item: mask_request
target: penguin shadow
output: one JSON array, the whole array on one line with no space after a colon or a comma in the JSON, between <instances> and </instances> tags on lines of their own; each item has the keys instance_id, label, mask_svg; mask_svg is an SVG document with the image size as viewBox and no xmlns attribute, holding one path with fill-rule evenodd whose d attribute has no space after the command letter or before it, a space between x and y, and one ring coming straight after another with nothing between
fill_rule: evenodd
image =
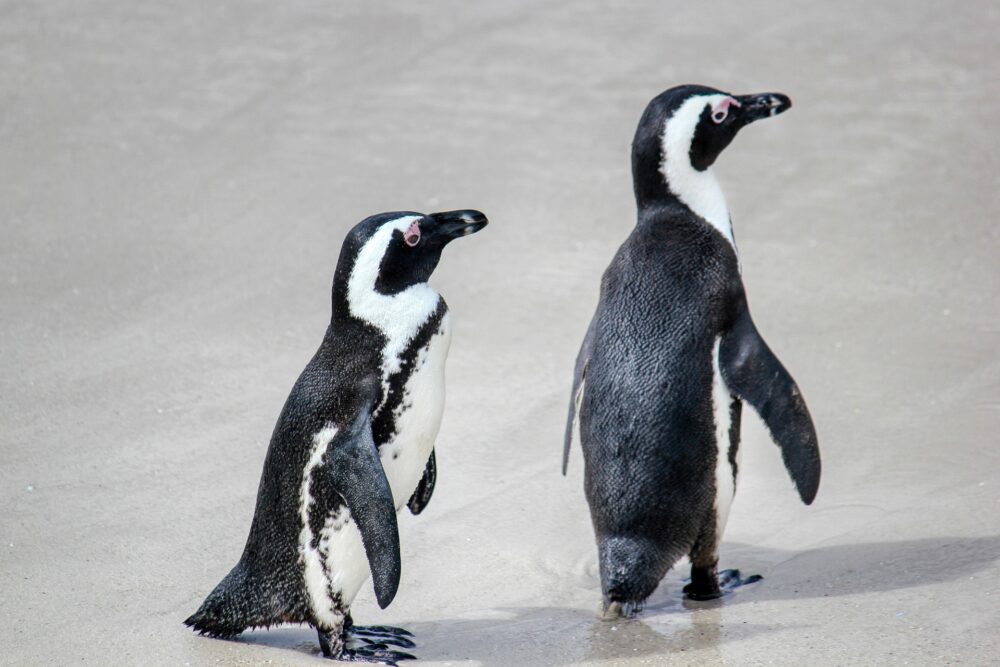
<instances>
[{"instance_id":1,"label":"penguin shadow","mask_svg":"<svg viewBox=\"0 0 1000 667\"><path fill-rule=\"evenodd\" d=\"M551 607L501 607L482 610L486 618L419 619L403 620L399 623L414 633L417 646L412 651L421 661L474 661L486 667L526 664L569 665L584 662L604 662L661 655L689 655L700 664L722 664L724 644L790 628L762 623L725 623L724 607L763 600L808 599L868 593L880 593L968 578L990 566L1000 555L1000 535L971 538L935 538L837 545L800 551L773 549L739 543L724 544L721 567L740 567L744 576L763 571L765 580L739 588L720 599L707 602L684 601L681 590L683 562L666 578L636 618L611 622L599 620L596 615L599 585L594 590L595 608ZM315 631L305 625L244 632L238 641L321 657Z\"/></svg>"},{"instance_id":2,"label":"penguin shadow","mask_svg":"<svg viewBox=\"0 0 1000 667\"><path fill-rule=\"evenodd\" d=\"M256 629L245 631L237 638L232 641L271 648L289 650L316 656L319 660L325 660L322 655L318 641L316 630L307 625L289 625L285 626L277 626L267 629Z\"/></svg>"},{"instance_id":3,"label":"penguin shadow","mask_svg":"<svg viewBox=\"0 0 1000 667\"><path fill-rule=\"evenodd\" d=\"M737 641L767 632L788 629L787 625L742 624L724 629L720 610L716 605L705 608L689 609L690 613L662 615L609 622L598 619L595 610L555 607L506 607L487 610L490 618L466 619L442 619L404 623L414 633L417 646L412 651L420 662L474 661L484 667L506 667L517 664L571 665L583 662L602 662L667 654L697 653L699 664L722 664L721 644L727 641ZM306 626L285 626L266 630L246 631L235 641L311 655L322 661L314 630Z\"/></svg>"},{"instance_id":4,"label":"penguin shadow","mask_svg":"<svg viewBox=\"0 0 1000 667\"><path fill-rule=\"evenodd\" d=\"M736 604L753 601L815 598L891 591L967 578L989 566L1000 557L1000 535L973 538L957 537L926 538L893 542L876 542L835 545L800 551L777 550L736 543L723 545L722 556L726 567L741 567L744 575L758 572L757 568L768 570L763 581L739 589L735 595L726 596L723 604Z\"/></svg>"}]
</instances>

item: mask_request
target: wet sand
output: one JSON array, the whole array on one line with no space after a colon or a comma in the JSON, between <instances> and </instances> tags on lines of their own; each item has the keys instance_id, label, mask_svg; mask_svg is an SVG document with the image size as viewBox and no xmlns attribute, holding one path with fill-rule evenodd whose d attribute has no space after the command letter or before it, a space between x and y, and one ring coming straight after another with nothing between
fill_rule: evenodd
<instances>
[{"instance_id":1,"label":"wet sand","mask_svg":"<svg viewBox=\"0 0 1000 667\"><path fill-rule=\"evenodd\" d=\"M399 624L416 632L421 665L788 665L987 664L1000 654L1000 419L1000 248L997 114L1000 10L986 2L949 7L934 2L750 3L442 3L406 10L387 3L132 3L60 1L0 4L0 503L0 664L321 665L313 631L295 627L249 634L234 643L199 638L180 625L242 552L269 434L289 388L319 343L329 315L329 287L342 236L361 217L383 210L480 208L493 220L488 230L450 246L433 281L451 305L454 321L447 408L437 446L440 479L432 502L422 516L401 515L404 578L393 606L380 612L367 586L353 609L358 622ZM803 388L820 434L825 476L814 506L801 506L775 449L755 417L745 420L743 472L720 562L766 578L718 603L681 603L683 565L668 575L639 620L612 624L595 620L600 587L577 450L565 479L558 470L573 358L596 301L599 275L634 222L628 155L632 132L645 103L663 88L697 81L739 93L778 90L794 98L791 112L743 131L716 166L730 204L754 321Z\"/></svg>"}]
</instances>

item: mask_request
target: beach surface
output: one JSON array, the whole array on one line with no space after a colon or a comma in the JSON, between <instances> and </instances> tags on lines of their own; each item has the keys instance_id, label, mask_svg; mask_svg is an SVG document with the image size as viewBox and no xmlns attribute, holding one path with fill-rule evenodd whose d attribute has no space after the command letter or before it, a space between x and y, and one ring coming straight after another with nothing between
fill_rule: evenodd
<instances>
[{"instance_id":1,"label":"beach surface","mask_svg":"<svg viewBox=\"0 0 1000 667\"><path fill-rule=\"evenodd\" d=\"M358 220L380 211L480 208L492 222L483 232L449 246L432 282L452 307L453 333L435 496L422 516L400 515L404 575L395 601L383 612L367 584L352 609L357 623L402 625L416 634L416 654L425 665L986 665L1000 656L1000 133L1000 5L903 0L806 3L548 2L156 2L0 2L0 640L2 665L323 665L311 628L282 627L226 641L198 637L181 623L240 558L270 433L288 391L320 342L329 318L331 280L343 236ZM597 300L600 275L635 221L628 152L634 127L649 98L680 83L703 83L735 93L781 91L795 101L789 113L744 129L715 165L730 207L755 324L798 381L817 425L824 464L820 493L812 507L802 505L760 420L745 410L742 473L719 564L765 578L715 603L683 603L684 562L670 572L637 620L608 623L595 618L601 590L578 449L561 477L560 458L573 361Z\"/></svg>"}]
</instances>

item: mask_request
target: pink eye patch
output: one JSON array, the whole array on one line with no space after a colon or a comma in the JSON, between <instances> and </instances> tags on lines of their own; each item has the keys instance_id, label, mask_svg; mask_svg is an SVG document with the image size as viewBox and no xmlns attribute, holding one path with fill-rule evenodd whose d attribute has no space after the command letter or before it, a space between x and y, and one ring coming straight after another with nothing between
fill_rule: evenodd
<instances>
[{"instance_id":1,"label":"pink eye patch","mask_svg":"<svg viewBox=\"0 0 1000 667\"><path fill-rule=\"evenodd\" d=\"M418 222L414 221L409 227L404 234L404 241L408 247L413 247L419 243L421 236L421 231Z\"/></svg>"},{"instance_id":2,"label":"pink eye patch","mask_svg":"<svg viewBox=\"0 0 1000 667\"><path fill-rule=\"evenodd\" d=\"M722 123L727 117L731 106L738 108L742 105L734 97L726 97L715 105L712 109L711 116L713 121L717 124Z\"/></svg>"}]
</instances>

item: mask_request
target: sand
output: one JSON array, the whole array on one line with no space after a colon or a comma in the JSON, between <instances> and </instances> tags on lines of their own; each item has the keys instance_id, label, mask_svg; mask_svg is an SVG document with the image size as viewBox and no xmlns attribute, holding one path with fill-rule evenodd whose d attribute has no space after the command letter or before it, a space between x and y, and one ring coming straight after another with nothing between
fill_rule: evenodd
<instances>
[{"instance_id":1,"label":"sand","mask_svg":"<svg viewBox=\"0 0 1000 667\"><path fill-rule=\"evenodd\" d=\"M329 286L343 234L363 216L384 210L479 208L492 218L489 229L449 247L433 281L453 309L448 406L438 441L439 485L424 515L402 515L403 580L393 605L381 612L368 585L353 607L358 622L400 624L416 633L421 664L488 665L982 665L1000 656L1000 416L999 65L1000 9L990 3L883 2L537 3L157 2L53 2L0 5L0 663L15 665L321 665L314 632L297 627L252 633L233 643L197 637L180 624L240 556L270 431L290 386L317 346L329 316ZM791 112L746 129L719 160L756 325L799 382L815 418L824 458L824 478L814 506L801 506L766 433L755 418L746 420L743 473L720 562L766 578L716 604L682 603L683 566L669 573L639 620L611 624L595 620L600 591L578 450L565 477L558 470L573 358L597 299L599 275L634 223L628 144L647 99L671 85L697 81L739 93L781 90L795 100Z\"/></svg>"}]
</instances>

